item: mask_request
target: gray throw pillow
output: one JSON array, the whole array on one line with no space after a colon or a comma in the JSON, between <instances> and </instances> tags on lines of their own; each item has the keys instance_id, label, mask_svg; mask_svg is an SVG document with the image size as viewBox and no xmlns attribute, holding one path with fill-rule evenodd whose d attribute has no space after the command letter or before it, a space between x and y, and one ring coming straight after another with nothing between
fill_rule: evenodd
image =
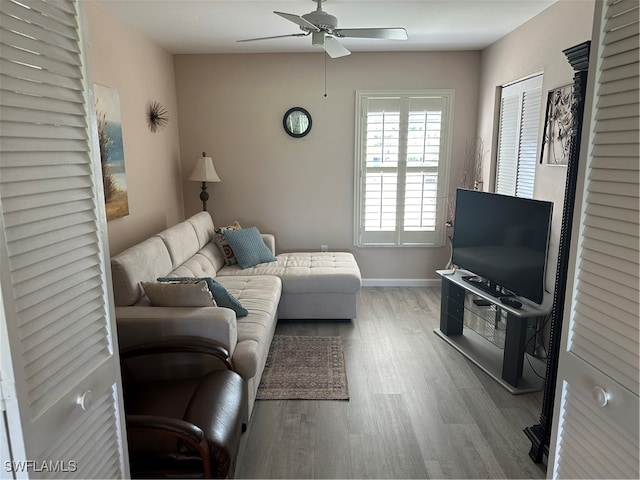
<instances>
[{"instance_id":1,"label":"gray throw pillow","mask_svg":"<svg viewBox=\"0 0 640 480\"><path fill-rule=\"evenodd\" d=\"M238 299L234 296L222 285L220 283L209 277L162 277L157 279L158 282L172 282L170 283L185 281L201 281L205 282L214 299L217 306L229 308L235 312L237 317L248 316L248 310L242 306Z\"/></svg>"},{"instance_id":2,"label":"gray throw pillow","mask_svg":"<svg viewBox=\"0 0 640 480\"><path fill-rule=\"evenodd\" d=\"M189 281L170 283L143 282L142 285L150 301L152 306L169 307L195 307L216 306L211 292L206 282L193 279L188 279Z\"/></svg>"},{"instance_id":3,"label":"gray throw pillow","mask_svg":"<svg viewBox=\"0 0 640 480\"><path fill-rule=\"evenodd\" d=\"M264 242L257 227L251 227L234 230L225 230L224 236L232 250L241 269L249 268L258 264L276 261L276 259L271 251Z\"/></svg>"}]
</instances>

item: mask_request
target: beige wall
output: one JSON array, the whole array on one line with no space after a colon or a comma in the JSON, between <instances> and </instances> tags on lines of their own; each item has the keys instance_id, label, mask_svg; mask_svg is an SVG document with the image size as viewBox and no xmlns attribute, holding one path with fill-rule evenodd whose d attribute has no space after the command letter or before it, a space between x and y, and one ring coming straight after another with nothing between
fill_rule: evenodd
<instances>
[{"instance_id":1,"label":"beige wall","mask_svg":"<svg viewBox=\"0 0 640 480\"><path fill-rule=\"evenodd\" d=\"M200 210L199 184L187 180L196 157L204 151L213 157L223 182L210 185L209 209L219 225L235 220L277 234L278 251L315 250L325 243L332 250L347 250L355 253L366 279L435 279L434 271L447 263L448 248L353 248L353 173L355 89L455 88L456 93L454 118L453 169L450 175L450 192L458 184L466 142L480 136L485 144L485 190L489 184L497 87L537 72L544 71L544 91L572 82L573 72L561 50L590 39L593 10L593 0L562 0L483 52L362 53L339 59L326 59L326 99L325 90L325 54L183 55L174 57L93 4L87 1L92 81L116 89L120 96L129 196L130 216L108 222L110 250L114 254ZM566 167L537 166L536 197L555 201L555 213L548 287L553 285ZM286 136L281 125L283 113L294 105L309 109L314 120L311 134L301 140ZM169 110L170 122L166 130L153 134L146 128L145 107L150 100L158 100Z\"/></svg>"},{"instance_id":2,"label":"beige wall","mask_svg":"<svg viewBox=\"0 0 640 480\"><path fill-rule=\"evenodd\" d=\"M184 219L176 100L173 56L98 7L92 2L86 2L89 37L89 52L93 82L115 89L119 93L130 215L108 222L108 235L111 254L115 254L157 232ZM149 101L158 101L167 109L170 119L167 129L152 134L147 127L145 111Z\"/></svg>"},{"instance_id":3,"label":"beige wall","mask_svg":"<svg viewBox=\"0 0 640 480\"><path fill-rule=\"evenodd\" d=\"M326 58L327 97L324 97L325 55L320 52L308 54L178 55L175 60L183 180L188 177L196 158L204 151L213 158L222 182L209 185L209 209L218 225L237 220L244 226L256 225L261 231L275 233L278 251L319 250L320 244L327 244L330 250L353 251L365 279L434 279L434 271L447 263L449 248L353 248L353 226L355 90L441 88L455 88L452 186L457 185L466 142L475 138L477 112L480 52L361 53L338 59ZM282 129L282 116L293 105L308 109L313 119L311 134L301 139L290 138ZM185 215L191 215L200 209L197 183L184 180Z\"/></svg>"},{"instance_id":4,"label":"beige wall","mask_svg":"<svg viewBox=\"0 0 640 480\"><path fill-rule=\"evenodd\" d=\"M495 141L497 132L495 123L496 103L499 99L498 87L543 71L543 104L541 109L539 147L541 143L548 90L572 83L574 72L562 51L591 39L594 6L595 2L591 0L561 0L537 16L482 52L479 102L478 135L483 140L485 148L484 163L484 177L485 187L491 185L492 177L491 167L495 164ZM539 165L536 166L535 198L554 202L554 213L547 276L547 289L553 292L566 177L566 167Z\"/></svg>"}]
</instances>

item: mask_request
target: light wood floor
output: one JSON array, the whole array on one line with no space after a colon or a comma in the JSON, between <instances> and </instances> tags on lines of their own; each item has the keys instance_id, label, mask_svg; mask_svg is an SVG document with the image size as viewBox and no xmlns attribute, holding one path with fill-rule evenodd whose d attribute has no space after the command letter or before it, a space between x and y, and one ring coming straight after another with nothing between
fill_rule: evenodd
<instances>
[{"instance_id":1,"label":"light wood floor","mask_svg":"<svg viewBox=\"0 0 640 480\"><path fill-rule=\"evenodd\" d=\"M513 396L432 332L439 325L440 291L435 288L364 287L360 293L358 318L350 322L280 321L275 334L289 335L341 335L344 344L350 395L350 401L257 401L252 417L242 440L236 472L238 478L545 478L544 467L533 463L528 455L531 444L522 429L539 422L542 393Z\"/></svg>"}]
</instances>

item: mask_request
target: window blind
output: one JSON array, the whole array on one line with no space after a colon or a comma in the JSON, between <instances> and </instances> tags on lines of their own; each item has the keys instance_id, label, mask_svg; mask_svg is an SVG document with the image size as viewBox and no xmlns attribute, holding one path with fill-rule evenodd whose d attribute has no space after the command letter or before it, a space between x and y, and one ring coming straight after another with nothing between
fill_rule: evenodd
<instances>
[{"instance_id":1,"label":"window blind","mask_svg":"<svg viewBox=\"0 0 640 480\"><path fill-rule=\"evenodd\" d=\"M538 147L538 139L541 105L542 74L502 88L498 140L497 168L495 189L496 193L511 195L527 198L533 198L535 175Z\"/></svg>"},{"instance_id":2,"label":"window blind","mask_svg":"<svg viewBox=\"0 0 640 480\"><path fill-rule=\"evenodd\" d=\"M365 147L366 169L364 209L364 227L366 231L395 232L397 220L398 173L400 137L400 98L381 98L369 102L366 123L366 143Z\"/></svg>"},{"instance_id":3,"label":"window blind","mask_svg":"<svg viewBox=\"0 0 640 480\"><path fill-rule=\"evenodd\" d=\"M503 94L501 100L501 109L499 123L499 131L498 154L496 181L495 192L503 194L511 194L515 193L517 170L518 125L518 117L519 95L509 95L503 89Z\"/></svg>"},{"instance_id":4,"label":"window blind","mask_svg":"<svg viewBox=\"0 0 640 480\"><path fill-rule=\"evenodd\" d=\"M522 109L520 126L515 195L519 197L529 198L533 198L536 165L538 156L538 136L540 116L542 100L541 88L533 88L522 92Z\"/></svg>"}]
</instances>

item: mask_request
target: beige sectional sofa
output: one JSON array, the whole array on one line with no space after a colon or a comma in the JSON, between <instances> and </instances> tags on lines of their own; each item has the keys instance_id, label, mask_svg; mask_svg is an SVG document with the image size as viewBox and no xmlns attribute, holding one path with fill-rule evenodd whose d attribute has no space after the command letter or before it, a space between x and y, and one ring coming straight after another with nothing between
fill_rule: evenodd
<instances>
[{"instance_id":1,"label":"beige sectional sofa","mask_svg":"<svg viewBox=\"0 0 640 480\"><path fill-rule=\"evenodd\" d=\"M345 252L283 253L275 256L276 260L244 269L237 265L226 265L224 256L215 241L214 224L208 212L201 212L183 222L153 236L111 258L111 266L119 344L123 348L137 343L157 340L175 335L196 335L213 339L228 348L237 371L245 380L249 400L248 411L250 416L278 318L299 319L351 319L356 317L357 296L361 285L360 271L353 256ZM162 277L212 277L238 300L249 314L238 318L233 310L217 306L195 307L164 307L152 306L142 286L144 282L153 282ZM275 255L275 238L268 234L261 234L265 244Z\"/></svg>"}]
</instances>

